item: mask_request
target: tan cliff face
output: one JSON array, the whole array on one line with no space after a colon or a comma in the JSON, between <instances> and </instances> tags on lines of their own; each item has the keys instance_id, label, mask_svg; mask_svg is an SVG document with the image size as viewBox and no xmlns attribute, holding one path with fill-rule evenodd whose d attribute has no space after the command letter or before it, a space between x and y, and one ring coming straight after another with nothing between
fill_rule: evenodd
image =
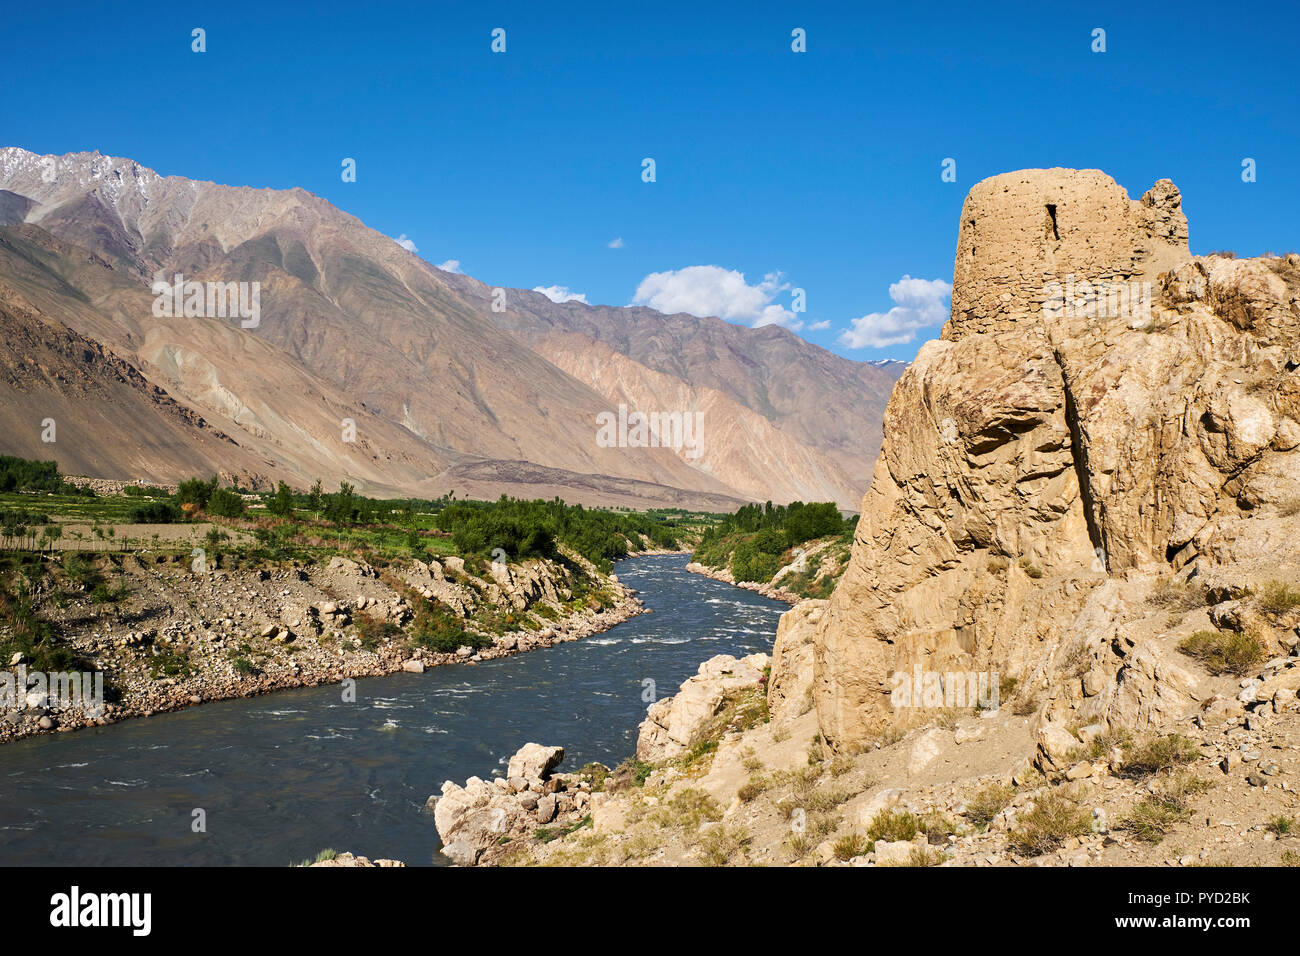
<instances>
[{"instance_id":1,"label":"tan cliff face","mask_svg":"<svg viewBox=\"0 0 1300 956\"><path fill-rule=\"evenodd\" d=\"M834 750L862 744L888 725L916 723L934 715L890 706L891 678L898 672L993 672L1045 690L1047 711L1152 723L1196 705L1206 691L1169 652L1171 636L1149 622L1148 595L1162 577L1244 589L1263 580L1292 578L1300 567L1300 521L1289 514L1300 499L1300 257L1241 260L1190 256L1178 189L1163 179L1136 202L1101 172L1054 169L1006 173L975 185L964 204L955 262L952 315L939 340L927 343L893 390L884 421L884 443L866 496L849 566L815 629L814 694L822 736Z\"/></svg>"}]
</instances>

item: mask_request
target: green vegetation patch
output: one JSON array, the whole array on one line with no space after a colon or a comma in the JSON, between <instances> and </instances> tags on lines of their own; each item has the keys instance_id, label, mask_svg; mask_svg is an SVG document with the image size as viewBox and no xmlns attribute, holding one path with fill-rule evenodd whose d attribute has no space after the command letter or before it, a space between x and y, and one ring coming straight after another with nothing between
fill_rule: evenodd
<instances>
[{"instance_id":1,"label":"green vegetation patch","mask_svg":"<svg viewBox=\"0 0 1300 956\"><path fill-rule=\"evenodd\" d=\"M1251 634L1210 630L1202 630L1193 634L1179 643L1178 650L1198 661L1214 675L1229 674L1241 676L1253 669L1264 660L1264 650L1259 640Z\"/></svg>"}]
</instances>

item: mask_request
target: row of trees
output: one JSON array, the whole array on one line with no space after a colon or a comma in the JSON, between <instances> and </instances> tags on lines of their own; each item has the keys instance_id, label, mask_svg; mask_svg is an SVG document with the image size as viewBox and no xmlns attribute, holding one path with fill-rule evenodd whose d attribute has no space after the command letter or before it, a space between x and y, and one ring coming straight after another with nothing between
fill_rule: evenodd
<instances>
[{"instance_id":1,"label":"row of trees","mask_svg":"<svg viewBox=\"0 0 1300 956\"><path fill-rule=\"evenodd\" d=\"M42 549L49 547L60 534L59 525L50 524L47 515L5 509L0 512L0 543L6 548L16 548L20 550L35 550L38 540Z\"/></svg>"},{"instance_id":2,"label":"row of trees","mask_svg":"<svg viewBox=\"0 0 1300 956\"><path fill-rule=\"evenodd\" d=\"M770 501L763 505L746 505L705 531L694 557L698 562L716 567L729 565L736 581L768 581L781 568L781 556L788 550L808 541L833 535L851 536L856 524L856 517L843 518L834 502L808 503L794 502L787 506L773 505Z\"/></svg>"},{"instance_id":3,"label":"row of trees","mask_svg":"<svg viewBox=\"0 0 1300 956\"><path fill-rule=\"evenodd\" d=\"M448 504L439 511L436 519L439 529L451 534L457 549L463 553L491 556L499 547L511 561L524 558L554 556L556 543L563 543L602 568L627 555L632 544L639 548L643 537L662 549L677 548L679 530L671 520L659 516L613 512L567 504L559 498L530 500L516 499L504 495L495 502L461 501Z\"/></svg>"},{"instance_id":4,"label":"row of trees","mask_svg":"<svg viewBox=\"0 0 1300 956\"><path fill-rule=\"evenodd\" d=\"M769 500L765 505L746 505L705 531L702 541L702 546L729 536L739 534L755 534L758 547L766 553L778 553L807 541L832 535L851 533L856 524L856 517L843 518L834 502L808 503L794 502L789 505L775 505Z\"/></svg>"},{"instance_id":5,"label":"row of trees","mask_svg":"<svg viewBox=\"0 0 1300 956\"><path fill-rule=\"evenodd\" d=\"M94 492L89 488L79 488L66 482L59 474L57 462L30 460L12 456L0 456L0 492L53 493L94 497Z\"/></svg>"}]
</instances>

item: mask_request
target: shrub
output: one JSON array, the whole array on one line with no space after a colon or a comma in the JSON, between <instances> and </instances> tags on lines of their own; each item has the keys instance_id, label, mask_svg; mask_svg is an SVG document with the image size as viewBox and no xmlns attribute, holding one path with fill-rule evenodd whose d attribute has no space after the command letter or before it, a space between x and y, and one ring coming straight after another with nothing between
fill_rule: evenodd
<instances>
[{"instance_id":1,"label":"shrub","mask_svg":"<svg viewBox=\"0 0 1300 956\"><path fill-rule=\"evenodd\" d=\"M1300 606L1300 590L1291 588L1282 581L1270 581L1263 588L1256 599L1260 609L1273 616L1279 616Z\"/></svg>"},{"instance_id":2,"label":"shrub","mask_svg":"<svg viewBox=\"0 0 1300 956\"><path fill-rule=\"evenodd\" d=\"M699 851L702 861L709 866L724 866L729 859L753 838L743 829L720 826L711 830L701 841Z\"/></svg>"},{"instance_id":3,"label":"shrub","mask_svg":"<svg viewBox=\"0 0 1300 956\"><path fill-rule=\"evenodd\" d=\"M953 821L937 809L931 808L919 817L920 830L924 833L929 843L940 843L945 842L946 838L956 832L957 828Z\"/></svg>"},{"instance_id":4,"label":"shrub","mask_svg":"<svg viewBox=\"0 0 1300 956\"><path fill-rule=\"evenodd\" d=\"M354 627L364 649L371 651L375 650L381 643L400 633L400 629L390 621L378 619L363 612L357 612L353 618Z\"/></svg>"},{"instance_id":5,"label":"shrub","mask_svg":"<svg viewBox=\"0 0 1300 956\"><path fill-rule=\"evenodd\" d=\"M1113 727L1104 731L1089 741L1084 751L1085 758L1089 760L1098 760L1106 757L1113 748L1117 746L1123 748L1132 747L1132 734L1127 728Z\"/></svg>"},{"instance_id":6,"label":"shrub","mask_svg":"<svg viewBox=\"0 0 1300 956\"><path fill-rule=\"evenodd\" d=\"M194 672L188 653L183 647L169 647L164 645L160 648L160 653L150 659L150 675L154 680L165 677L175 677L186 678L192 676Z\"/></svg>"},{"instance_id":7,"label":"shrub","mask_svg":"<svg viewBox=\"0 0 1300 956\"><path fill-rule=\"evenodd\" d=\"M997 815L1009 806L1015 795L1015 789L1008 784L992 783L983 788L967 802L965 815L976 827L987 827Z\"/></svg>"},{"instance_id":8,"label":"shrub","mask_svg":"<svg viewBox=\"0 0 1300 956\"><path fill-rule=\"evenodd\" d=\"M1159 843L1174 825L1191 819L1192 812L1190 798L1208 788L1208 784L1191 774L1183 772L1168 775L1153 788L1153 792L1142 799L1119 824L1119 828L1133 834L1136 839L1152 844Z\"/></svg>"},{"instance_id":9,"label":"shrub","mask_svg":"<svg viewBox=\"0 0 1300 956\"><path fill-rule=\"evenodd\" d=\"M697 832L703 822L718 822L722 817L722 809L714 798L702 790L696 789L685 789L663 804L652 814L653 822L660 826L677 828L687 833Z\"/></svg>"},{"instance_id":10,"label":"shrub","mask_svg":"<svg viewBox=\"0 0 1300 956\"><path fill-rule=\"evenodd\" d=\"M466 631L461 618L440 602L433 600L420 600L416 607L416 613L412 628L412 637L417 645L442 653L454 653L460 646L468 646L477 650L491 645L491 639L483 635Z\"/></svg>"},{"instance_id":11,"label":"shrub","mask_svg":"<svg viewBox=\"0 0 1300 956\"><path fill-rule=\"evenodd\" d=\"M1021 558L1020 565L1026 575L1032 579L1039 579L1043 577L1043 571L1028 558Z\"/></svg>"},{"instance_id":12,"label":"shrub","mask_svg":"<svg viewBox=\"0 0 1300 956\"><path fill-rule=\"evenodd\" d=\"M1024 856L1037 856L1058 849L1068 838L1086 835L1091 829L1091 818L1089 813L1059 792L1052 792L1043 795L1036 801L1032 810L1020 818L1020 826L1008 836L1008 841L1014 850Z\"/></svg>"},{"instance_id":13,"label":"shrub","mask_svg":"<svg viewBox=\"0 0 1300 956\"><path fill-rule=\"evenodd\" d=\"M205 510L210 514L223 517L234 518L244 516L246 509L246 505L242 497L237 493L231 490L223 488L217 488L212 493Z\"/></svg>"},{"instance_id":14,"label":"shrub","mask_svg":"<svg viewBox=\"0 0 1300 956\"><path fill-rule=\"evenodd\" d=\"M764 792L769 787L769 781L762 775L754 774L737 790L737 797L744 803L751 802Z\"/></svg>"},{"instance_id":15,"label":"shrub","mask_svg":"<svg viewBox=\"0 0 1300 956\"><path fill-rule=\"evenodd\" d=\"M578 774L589 782L593 792L598 792L604 789L605 782L612 772L607 766L598 762L591 762L586 764L578 770Z\"/></svg>"},{"instance_id":16,"label":"shrub","mask_svg":"<svg viewBox=\"0 0 1300 956\"><path fill-rule=\"evenodd\" d=\"M1119 824L1119 828L1130 833L1137 839L1143 842L1153 844L1160 842L1174 824L1190 819L1190 813L1181 813L1153 796L1147 796L1137 804Z\"/></svg>"},{"instance_id":17,"label":"shrub","mask_svg":"<svg viewBox=\"0 0 1300 956\"><path fill-rule=\"evenodd\" d=\"M306 867L316 863L331 861L338 858L339 852L331 848L326 848L318 852L314 859L307 859L300 862L297 866Z\"/></svg>"},{"instance_id":18,"label":"shrub","mask_svg":"<svg viewBox=\"0 0 1300 956\"><path fill-rule=\"evenodd\" d=\"M926 848L916 847L912 851L905 863L899 865L907 867L922 867L937 866L944 862L946 858L944 854L938 851L933 851Z\"/></svg>"},{"instance_id":19,"label":"shrub","mask_svg":"<svg viewBox=\"0 0 1300 956\"><path fill-rule=\"evenodd\" d=\"M864 855L870 851L870 844L868 840L857 834L851 834L836 840L832 847L835 858L842 861L846 861Z\"/></svg>"},{"instance_id":20,"label":"shrub","mask_svg":"<svg viewBox=\"0 0 1300 956\"><path fill-rule=\"evenodd\" d=\"M592 825L592 818L589 813L577 822L557 827L544 827L536 829L533 836L540 842L547 843Z\"/></svg>"},{"instance_id":21,"label":"shrub","mask_svg":"<svg viewBox=\"0 0 1300 956\"><path fill-rule=\"evenodd\" d=\"M1276 835L1282 837L1290 835L1296 832L1297 826L1296 821L1292 818L1279 814L1270 819L1268 825L1268 829Z\"/></svg>"},{"instance_id":22,"label":"shrub","mask_svg":"<svg viewBox=\"0 0 1300 956\"><path fill-rule=\"evenodd\" d=\"M873 843L879 841L893 842L913 840L921 830L921 824L918 816L905 811L883 810L874 817L867 829L867 837Z\"/></svg>"},{"instance_id":23,"label":"shrub","mask_svg":"<svg viewBox=\"0 0 1300 956\"><path fill-rule=\"evenodd\" d=\"M765 582L770 580L781 567L780 556L762 552L753 541L743 541L735 547L732 557L731 568L733 576L737 582Z\"/></svg>"},{"instance_id":24,"label":"shrub","mask_svg":"<svg viewBox=\"0 0 1300 956\"><path fill-rule=\"evenodd\" d=\"M174 523L181 520L182 512L174 503L166 501L153 501L133 508L128 517L129 522L135 524L163 524Z\"/></svg>"},{"instance_id":25,"label":"shrub","mask_svg":"<svg viewBox=\"0 0 1300 956\"><path fill-rule=\"evenodd\" d=\"M1177 650L1197 660L1214 675L1229 674L1241 676L1259 664L1264 659L1264 652L1260 643L1253 635L1241 633L1228 633L1206 630L1197 632L1180 642Z\"/></svg>"},{"instance_id":26,"label":"shrub","mask_svg":"<svg viewBox=\"0 0 1300 956\"><path fill-rule=\"evenodd\" d=\"M1126 776L1147 776L1193 762L1200 757L1200 751L1194 740L1179 734L1150 737L1136 743L1130 743L1123 759L1122 773Z\"/></svg>"},{"instance_id":27,"label":"shrub","mask_svg":"<svg viewBox=\"0 0 1300 956\"><path fill-rule=\"evenodd\" d=\"M728 690L719 704L716 714L705 722L696 733L693 743L697 744L703 741L717 741L726 733L748 730L769 720L767 697L762 684Z\"/></svg>"},{"instance_id":28,"label":"shrub","mask_svg":"<svg viewBox=\"0 0 1300 956\"><path fill-rule=\"evenodd\" d=\"M1019 698L1012 709L1013 714L1017 716L1028 716L1033 714L1038 710L1039 704L1039 700L1036 693L1032 692Z\"/></svg>"},{"instance_id":29,"label":"shrub","mask_svg":"<svg viewBox=\"0 0 1300 956\"><path fill-rule=\"evenodd\" d=\"M606 788L612 790L619 790L631 787L642 787L655 769L653 764L641 760L635 757L625 759L612 773L611 778L606 781Z\"/></svg>"},{"instance_id":30,"label":"shrub","mask_svg":"<svg viewBox=\"0 0 1300 956\"><path fill-rule=\"evenodd\" d=\"M0 624L7 625L7 634L0 635L0 654L5 665L14 653L22 653L32 669L47 672L81 669L78 655L69 647L59 642L52 624L39 613L24 583L15 587L7 583L0 591Z\"/></svg>"},{"instance_id":31,"label":"shrub","mask_svg":"<svg viewBox=\"0 0 1300 956\"><path fill-rule=\"evenodd\" d=\"M205 509L212 495L217 490L217 479L215 475L206 480L195 477L181 482L174 497L177 505L191 504L200 509Z\"/></svg>"},{"instance_id":32,"label":"shrub","mask_svg":"<svg viewBox=\"0 0 1300 956\"><path fill-rule=\"evenodd\" d=\"M1173 611L1187 611L1205 605L1207 598L1204 587L1191 584L1178 582L1171 578L1160 580L1148 598L1150 604Z\"/></svg>"}]
</instances>

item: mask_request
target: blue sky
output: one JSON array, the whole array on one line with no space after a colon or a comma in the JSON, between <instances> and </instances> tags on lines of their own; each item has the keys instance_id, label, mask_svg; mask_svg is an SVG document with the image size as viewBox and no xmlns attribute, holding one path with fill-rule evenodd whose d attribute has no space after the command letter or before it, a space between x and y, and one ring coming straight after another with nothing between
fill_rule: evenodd
<instances>
[{"instance_id":1,"label":"blue sky","mask_svg":"<svg viewBox=\"0 0 1300 956\"><path fill-rule=\"evenodd\" d=\"M996 3L981 13L950 4L654 3L632 5L540 3L311 4L299 12L269 4L90 4L10 5L6 13L6 63L0 77L0 142L48 154L91 149L135 159L159 172L240 185L307 188L392 237L405 236L434 264L457 260L461 270L494 285L569 289L594 303L632 303L726 307L733 321L800 321L799 335L853 358L910 358L938 324L916 329L910 342L853 348L841 337L852 321L903 303L893 322L860 322L859 342L902 337L917 323L943 319L961 202L975 181L1011 169L1057 165L1102 168L1138 197L1157 178L1171 177L1182 189L1194 253L1232 248L1242 255L1298 249L1300 129L1296 77L1300 7L1282 3L1250 14L1208 2L1145 10L1140 4ZM340 180L343 157L357 160L357 182ZM194 27L206 29L207 53L190 51ZM789 313L794 288L805 289L807 312ZM506 29L506 53L491 52L491 30ZM791 30L806 30L807 53L792 52ZM956 183L940 180L943 159L956 159ZM1091 52L1093 29L1106 30L1106 53ZM1245 157L1257 162L1257 182L1241 182ZM641 180L645 157L656 160L656 182Z\"/></svg>"}]
</instances>

